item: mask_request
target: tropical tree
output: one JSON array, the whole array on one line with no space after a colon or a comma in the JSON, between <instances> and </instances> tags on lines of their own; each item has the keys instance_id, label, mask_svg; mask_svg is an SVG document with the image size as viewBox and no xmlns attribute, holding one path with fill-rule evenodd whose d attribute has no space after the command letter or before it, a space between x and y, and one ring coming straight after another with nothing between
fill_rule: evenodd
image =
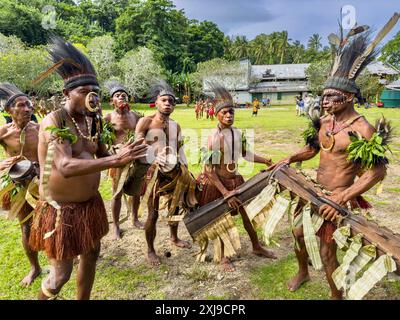
<instances>
[{"instance_id":1,"label":"tropical tree","mask_svg":"<svg viewBox=\"0 0 400 320\"><path fill-rule=\"evenodd\" d=\"M252 63L257 64L264 64L268 63L269 54L268 47L268 42L269 40L268 35L264 34L260 34L255 37L256 38L251 41L251 59Z\"/></svg>"},{"instance_id":2,"label":"tropical tree","mask_svg":"<svg viewBox=\"0 0 400 320\"><path fill-rule=\"evenodd\" d=\"M400 30L391 40L384 45L381 51L382 55L381 54L380 60L384 61L400 69Z\"/></svg>"},{"instance_id":3,"label":"tropical tree","mask_svg":"<svg viewBox=\"0 0 400 320\"><path fill-rule=\"evenodd\" d=\"M232 53L235 58L235 59L239 60L244 58L248 58L249 56L249 44L247 38L244 36L237 36L234 40L232 44Z\"/></svg>"},{"instance_id":4,"label":"tropical tree","mask_svg":"<svg viewBox=\"0 0 400 320\"><path fill-rule=\"evenodd\" d=\"M283 31L279 33L278 34L278 41L277 39L278 47L277 46L278 52L279 62L280 64L284 63L287 52L289 46L289 42L288 41L292 39L288 39L288 33L287 31Z\"/></svg>"},{"instance_id":5,"label":"tropical tree","mask_svg":"<svg viewBox=\"0 0 400 320\"><path fill-rule=\"evenodd\" d=\"M308 43L308 48L312 50L317 52L322 46L321 40L322 40L321 36L318 34L314 34L309 38Z\"/></svg>"},{"instance_id":6,"label":"tropical tree","mask_svg":"<svg viewBox=\"0 0 400 320\"><path fill-rule=\"evenodd\" d=\"M323 90L324 84L326 80L328 77L330 69L330 64L329 60L324 60L326 61L319 61L311 63L307 69L306 68L305 73L308 79L308 85L311 91L315 94L320 94Z\"/></svg>"},{"instance_id":7,"label":"tropical tree","mask_svg":"<svg viewBox=\"0 0 400 320\"><path fill-rule=\"evenodd\" d=\"M122 58L118 64L119 68L121 71L121 80L131 95L141 98L145 96L151 84L157 79L162 78L163 70L154 58L153 52L149 49L145 47L140 47L135 50L130 51Z\"/></svg>"},{"instance_id":8,"label":"tropical tree","mask_svg":"<svg viewBox=\"0 0 400 320\"><path fill-rule=\"evenodd\" d=\"M118 73L115 54L113 50L114 43L114 39L108 35L96 37L89 42L87 47L89 56L94 65L100 81L104 81L113 76L117 76Z\"/></svg>"},{"instance_id":9,"label":"tropical tree","mask_svg":"<svg viewBox=\"0 0 400 320\"><path fill-rule=\"evenodd\" d=\"M304 45L301 44L300 41L296 40L291 45L289 49L290 53L290 59L292 63L304 63L305 61L305 50Z\"/></svg>"}]
</instances>

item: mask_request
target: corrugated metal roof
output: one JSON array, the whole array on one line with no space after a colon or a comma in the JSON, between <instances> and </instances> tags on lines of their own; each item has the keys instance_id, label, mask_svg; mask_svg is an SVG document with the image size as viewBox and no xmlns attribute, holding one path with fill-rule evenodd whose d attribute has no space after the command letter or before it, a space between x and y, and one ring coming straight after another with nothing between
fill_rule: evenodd
<instances>
[{"instance_id":1,"label":"corrugated metal roof","mask_svg":"<svg viewBox=\"0 0 400 320\"><path fill-rule=\"evenodd\" d=\"M273 81L275 82L261 82L254 86L248 91L251 92L288 92L307 91L309 90L307 85L307 81L299 81L281 82L277 82Z\"/></svg>"},{"instance_id":2,"label":"corrugated metal roof","mask_svg":"<svg viewBox=\"0 0 400 320\"><path fill-rule=\"evenodd\" d=\"M278 79L305 79L305 71L310 64L276 64L274 65L251 65L251 76L256 78L261 79L263 74L268 70ZM374 61L368 65L366 69L373 74L380 75L384 74L391 75L395 75L400 73L393 68L387 65L380 61Z\"/></svg>"},{"instance_id":3,"label":"corrugated metal roof","mask_svg":"<svg viewBox=\"0 0 400 320\"><path fill-rule=\"evenodd\" d=\"M310 64L276 64L274 65L251 65L251 77L257 78L261 79L263 74L268 70L270 70L270 73L278 79L305 79L305 70Z\"/></svg>"},{"instance_id":4,"label":"corrugated metal roof","mask_svg":"<svg viewBox=\"0 0 400 320\"><path fill-rule=\"evenodd\" d=\"M385 74L390 75L394 75L399 74L399 72L391 67L384 64L383 62L379 61L373 61L375 62L371 62L366 68L370 73L378 75L383 75Z\"/></svg>"},{"instance_id":5,"label":"corrugated metal roof","mask_svg":"<svg viewBox=\"0 0 400 320\"><path fill-rule=\"evenodd\" d=\"M395 81L394 81L387 85L386 87L390 89L399 89L400 87L400 79Z\"/></svg>"}]
</instances>

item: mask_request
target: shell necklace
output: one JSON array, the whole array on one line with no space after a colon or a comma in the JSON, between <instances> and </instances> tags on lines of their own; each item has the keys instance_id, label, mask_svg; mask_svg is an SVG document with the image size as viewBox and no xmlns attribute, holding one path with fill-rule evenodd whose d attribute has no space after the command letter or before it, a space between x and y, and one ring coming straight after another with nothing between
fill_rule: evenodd
<instances>
[{"instance_id":1,"label":"shell necklace","mask_svg":"<svg viewBox=\"0 0 400 320\"><path fill-rule=\"evenodd\" d=\"M89 123L86 116L83 118L85 118L85 122L87 127L87 131L89 134L88 136L84 135L82 132L75 119L68 113L68 114L72 121L80 136L85 139L89 141L93 142L97 139L98 135L98 132L93 136L90 135L90 129Z\"/></svg>"}]
</instances>

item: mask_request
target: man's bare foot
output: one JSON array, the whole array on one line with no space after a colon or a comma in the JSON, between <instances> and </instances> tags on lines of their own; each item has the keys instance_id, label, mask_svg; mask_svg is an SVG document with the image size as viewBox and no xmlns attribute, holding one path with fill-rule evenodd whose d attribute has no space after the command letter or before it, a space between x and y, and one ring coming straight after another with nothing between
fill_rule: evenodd
<instances>
[{"instance_id":1,"label":"man's bare foot","mask_svg":"<svg viewBox=\"0 0 400 320\"><path fill-rule=\"evenodd\" d=\"M21 286L27 287L28 286L33 283L34 280L40 275L41 271L41 269L39 268L32 268L28 274L28 275L24 277L24 279L20 282Z\"/></svg>"},{"instance_id":2,"label":"man's bare foot","mask_svg":"<svg viewBox=\"0 0 400 320\"><path fill-rule=\"evenodd\" d=\"M122 239L122 235L121 231L119 227L114 226L114 233L112 239L114 240L118 240Z\"/></svg>"},{"instance_id":3,"label":"man's bare foot","mask_svg":"<svg viewBox=\"0 0 400 320\"><path fill-rule=\"evenodd\" d=\"M294 291L295 291L304 283L309 281L310 279L309 274L301 274L299 273L289 281L287 285L289 290L293 292Z\"/></svg>"},{"instance_id":4,"label":"man's bare foot","mask_svg":"<svg viewBox=\"0 0 400 320\"><path fill-rule=\"evenodd\" d=\"M182 240L177 238L178 239L171 239L172 243L176 246L181 248L185 248L189 249L193 246L192 245L190 242Z\"/></svg>"},{"instance_id":5,"label":"man's bare foot","mask_svg":"<svg viewBox=\"0 0 400 320\"><path fill-rule=\"evenodd\" d=\"M331 296L331 300L343 300L343 296L340 292L339 294L332 294Z\"/></svg>"},{"instance_id":6,"label":"man's bare foot","mask_svg":"<svg viewBox=\"0 0 400 320\"><path fill-rule=\"evenodd\" d=\"M253 248L253 252L255 255L264 257L273 259L277 259L277 257L273 251L265 248L261 246L258 248Z\"/></svg>"},{"instance_id":7,"label":"man's bare foot","mask_svg":"<svg viewBox=\"0 0 400 320\"><path fill-rule=\"evenodd\" d=\"M220 264L221 264L222 271L227 272L234 272L236 270L232 262L227 257L223 257Z\"/></svg>"},{"instance_id":8,"label":"man's bare foot","mask_svg":"<svg viewBox=\"0 0 400 320\"><path fill-rule=\"evenodd\" d=\"M144 223L143 223L138 220L134 220L133 223L133 224L137 229L144 230Z\"/></svg>"},{"instance_id":9,"label":"man's bare foot","mask_svg":"<svg viewBox=\"0 0 400 320\"><path fill-rule=\"evenodd\" d=\"M154 252L149 252L148 255L148 261L151 266L157 266L161 265L161 260L159 256Z\"/></svg>"}]
</instances>

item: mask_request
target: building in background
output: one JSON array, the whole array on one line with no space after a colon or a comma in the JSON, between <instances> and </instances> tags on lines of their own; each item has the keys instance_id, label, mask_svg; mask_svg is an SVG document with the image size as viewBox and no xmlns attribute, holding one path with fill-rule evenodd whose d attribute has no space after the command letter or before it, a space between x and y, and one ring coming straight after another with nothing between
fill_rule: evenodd
<instances>
[{"instance_id":1,"label":"building in background","mask_svg":"<svg viewBox=\"0 0 400 320\"><path fill-rule=\"evenodd\" d=\"M250 103L256 99L260 101L269 98L272 105L289 104L294 104L296 95L304 96L305 92L310 92L307 79L305 72L310 64L286 64L264 65L252 65L248 59L240 60L240 67L236 70L223 75L212 75L203 80L203 90L206 94L210 93L209 81L215 81L224 85L227 89L231 91L235 102L239 105L243 105ZM382 80L387 76L400 75L399 71L378 61L370 64L367 68L369 73L379 76Z\"/></svg>"}]
</instances>

